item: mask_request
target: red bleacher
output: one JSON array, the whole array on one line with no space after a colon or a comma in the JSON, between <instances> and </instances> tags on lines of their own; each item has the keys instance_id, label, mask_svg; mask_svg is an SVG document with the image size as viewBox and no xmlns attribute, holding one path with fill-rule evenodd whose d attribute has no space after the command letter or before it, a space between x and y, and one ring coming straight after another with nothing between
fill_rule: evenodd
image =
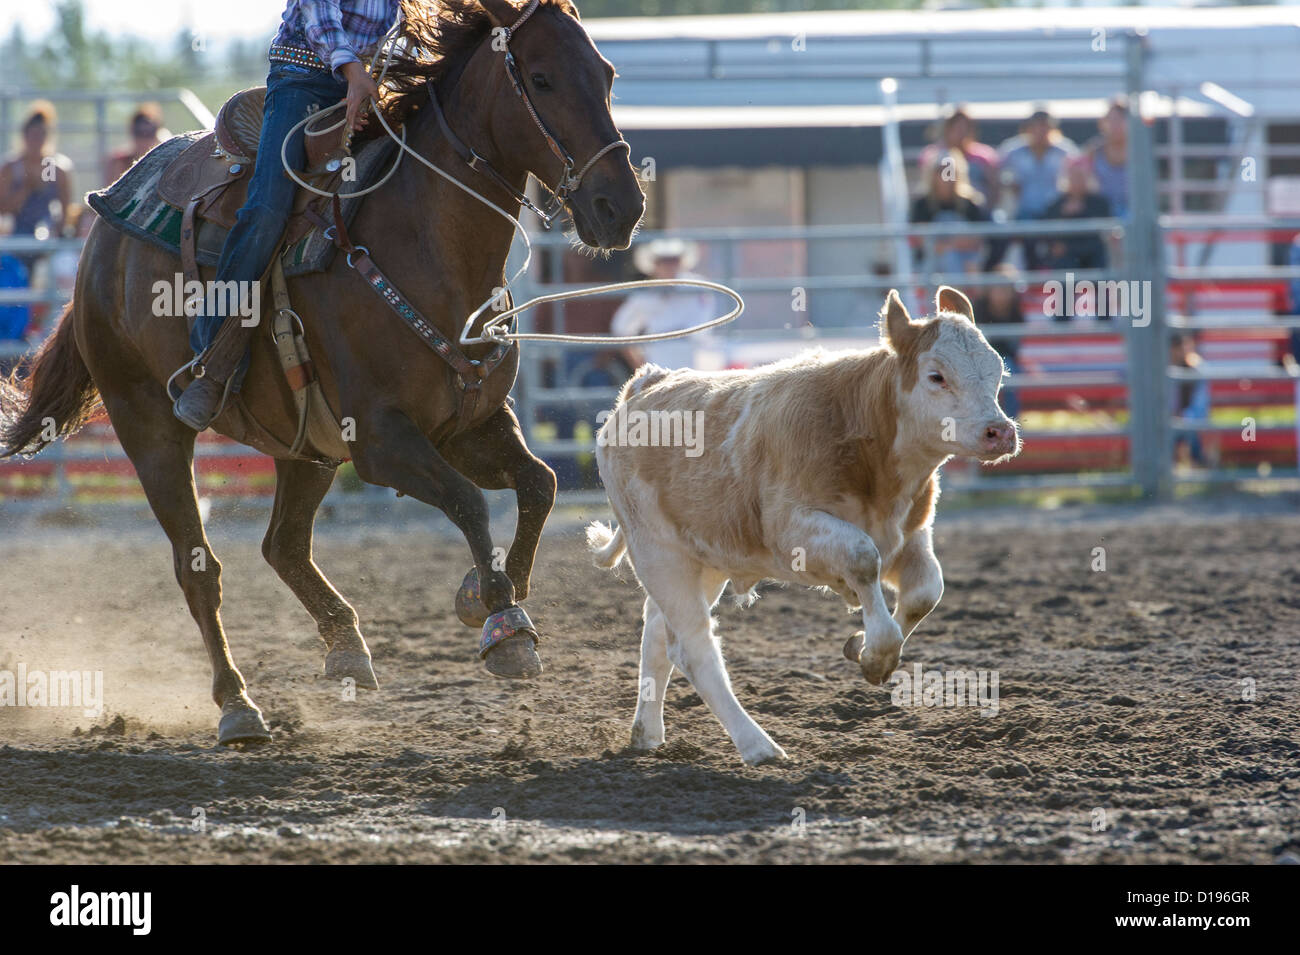
<instances>
[{"instance_id":1,"label":"red bleacher","mask_svg":"<svg viewBox=\"0 0 1300 955\"><path fill-rule=\"evenodd\" d=\"M15 459L0 462L0 498L29 498L56 495L60 489L60 473L67 491L77 499L144 499L132 464L122 451L106 417L101 414L63 444L64 457L47 452L29 460ZM274 462L270 458L212 432L204 432L196 442L196 478L200 495L212 497L256 497L272 494L274 482Z\"/></svg>"}]
</instances>

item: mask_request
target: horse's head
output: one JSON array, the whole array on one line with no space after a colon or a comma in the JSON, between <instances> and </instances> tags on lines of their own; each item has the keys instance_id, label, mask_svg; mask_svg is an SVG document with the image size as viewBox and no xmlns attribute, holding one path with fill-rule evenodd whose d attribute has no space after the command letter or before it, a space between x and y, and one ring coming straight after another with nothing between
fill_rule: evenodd
<instances>
[{"instance_id":1,"label":"horse's head","mask_svg":"<svg viewBox=\"0 0 1300 955\"><path fill-rule=\"evenodd\" d=\"M475 54L466 71L469 94L477 102L492 102L488 133L503 170L530 173L558 193L572 217L579 238L591 248L626 249L645 208L644 195L611 112L611 88L615 73L613 66L601 56L568 0L532 0L518 5L510 0L480 0L492 23L492 33Z\"/></svg>"}]
</instances>

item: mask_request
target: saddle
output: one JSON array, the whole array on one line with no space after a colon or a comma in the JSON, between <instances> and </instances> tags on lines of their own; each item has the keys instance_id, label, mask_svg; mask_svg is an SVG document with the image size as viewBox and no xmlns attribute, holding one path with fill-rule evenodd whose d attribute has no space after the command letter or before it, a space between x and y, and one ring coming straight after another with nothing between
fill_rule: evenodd
<instances>
[{"instance_id":1,"label":"saddle","mask_svg":"<svg viewBox=\"0 0 1300 955\"><path fill-rule=\"evenodd\" d=\"M198 256L200 246L219 249L246 199L258 151L265 104L264 86L236 92L219 110L213 130L194 141L166 165L158 180L156 195L162 202L182 210L179 250L185 281L200 279ZM275 310L270 332L298 411L298 430L287 452L298 457L310 448L328 460L338 462L350 454L340 437L341 427L320 390L299 319L290 304L279 252L272 259L270 281ZM342 127L328 134L305 137L308 169L299 176L326 192L337 191L343 175L343 159L349 155L346 129ZM282 240L291 244L315 228L327 226L321 213L332 200L300 188ZM264 440L282 443L258 424Z\"/></svg>"},{"instance_id":2,"label":"saddle","mask_svg":"<svg viewBox=\"0 0 1300 955\"><path fill-rule=\"evenodd\" d=\"M265 104L265 87L254 87L236 93L220 107L213 130L180 153L164 170L158 182L157 195L164 202L182 211L180 252L185 279L198 279L198 247L221 249L218 240L235 224L237 213L246 200L252 171L256 162ZM344 158L348 156L347 130L341 125L336 131L318 136L306 136L307 169L299 176L319 189L334 192L342 181ZM330 199L300 188L283 239L290 245L315 228L325 226L324 211ZM206 229L203 224L207 222L218 228Z\"/></svg>"}]
</instances>

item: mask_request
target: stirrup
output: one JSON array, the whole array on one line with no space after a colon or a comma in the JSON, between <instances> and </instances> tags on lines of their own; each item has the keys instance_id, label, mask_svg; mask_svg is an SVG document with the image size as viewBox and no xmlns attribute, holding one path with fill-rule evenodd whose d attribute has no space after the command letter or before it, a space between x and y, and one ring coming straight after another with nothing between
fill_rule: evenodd
<instances>
[{"instance_id":1,"label":"stirrup","mask_svg":"<svg viewBox=\"0 0 1300 955\"><path fill-rule=\"evenodd\" d=\"M178 368L169 378L165 387L169 398L174 405L184 391L178 387L174 387L175 380L186 372L190 373L192 378L196 379L204 376L204 367L200 360L200 356L196 356Z\"/></svg>"},{"instance_id":2,"label":"stirrup","mask_svg":"<svg viewBox=\"0 0 1300 955\"><path fill-rule=\"evenodd\" d=\"M172 401L174 415L185 424L200 433L210 427L226 408L236 375L232 373L227 379L211 411L200 424L180 414L179 407L184 398L202 382L206 383L209 379L204 375L196 376L184 391Z\"/></svg>"}]
</instances>

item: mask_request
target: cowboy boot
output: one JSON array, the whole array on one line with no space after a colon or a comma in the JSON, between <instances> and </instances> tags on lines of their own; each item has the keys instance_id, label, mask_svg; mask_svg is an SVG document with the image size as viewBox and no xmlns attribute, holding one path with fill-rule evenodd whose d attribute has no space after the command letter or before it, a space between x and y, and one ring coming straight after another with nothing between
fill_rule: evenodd
<instances>
[{"instance_id":1,"label":"cowboy boot","mask_svg":"<svg viewBox=\"0 0 1300 955\"><path fill-rule=\"evenodd\" d=\"M212 342L198 358L195 368L200 372L174 403L174 415L181 421L198 432L205 430L222 410L231 377L235 374L248 351L256 325L246 327L238 315L227 316Z\"/></svg>"}]
</instances>

